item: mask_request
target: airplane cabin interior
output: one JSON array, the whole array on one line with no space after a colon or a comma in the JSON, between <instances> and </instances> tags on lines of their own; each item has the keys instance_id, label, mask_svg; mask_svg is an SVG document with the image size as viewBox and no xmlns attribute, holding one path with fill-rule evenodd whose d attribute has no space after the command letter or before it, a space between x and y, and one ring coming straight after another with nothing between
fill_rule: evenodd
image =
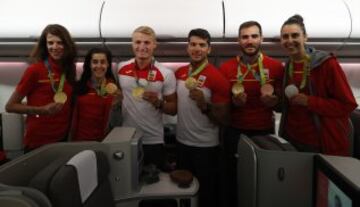
<instances>
[{"instance_id":1,"label":"airplane cabin interior","mask_svg":"<svg viewBox=\"0 0 360 207\"><path fill-rule=\"evenodd\" d=\"M287 57L279 43L280 28L285 19L296 13L301 14L304 18L309 37L307 42L308 46L331 52L337 57L349 83L358 105L360 105L360 2L356 0L305 0L298 2L291 0L256 1L230 0L197 0L189 1L173 0L169 1L157 0L150 1L138 0L79 0L75 1L37 0L1 0L0 5L0 145L11 161L0 166L0 206L28 207L38 206L42 207L59 206L95 206L138 207L154 206L167 207L197 207L198 180L195 178L187 188L181 188L171 181L168 173L161 173L159 182L149 185L144 184L141 179L142 161L142 134L130 127L115 127L102 142L52 143L24 155L22 143L25 124L23 115L4 112L6 103L29 64L29 56L43 28L50 23L61 23L71 32L78 50L77 67L77 78L81 76L85 53L92 47L106 46L113 54L113 70L116 70L119 62L133 57L131 42L132 31L139 25L148 25L154 28L157 35L158 46L155 52L155 58L174 71L178 68L190 62L186 52L187 34L192 28L206 28L212 37L209 61L219 67L224 61L239 54L237 38L239 24L248 20L258 20L263 27L264 40L262 44L262 52L283 62ZM238 153L237 167L238 173L239 207L322 207L326 206L337 207L341 201L343 207L360 207L360 107L351 114L352 134L350 134L352 157L345 157L299 152L288 147L289 143L275 134L271 136L275 143L286 147L266 146L245 136L237 145ZM163 115L167 145L172 149L176 126L176 116ZM281 114L276 113L276 125ZM73 194L71 198L63 198Z\"/></svg>"}]
</instances>

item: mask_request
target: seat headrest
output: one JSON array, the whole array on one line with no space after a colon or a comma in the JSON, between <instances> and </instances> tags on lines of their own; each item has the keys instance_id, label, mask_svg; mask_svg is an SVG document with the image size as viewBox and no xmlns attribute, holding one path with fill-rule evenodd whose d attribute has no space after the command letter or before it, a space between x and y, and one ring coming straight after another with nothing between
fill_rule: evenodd
<instances>
[{"instance_id":1,"label":"seat headrest","mask_svg":"<svg viewBox=\"0 0 360 207\"><path fill-rule=\"evenodd\" d=\"M79 186L79 187L81 198L82 203L84 203L91 194L94 191L98 184L97 165L97 160L95 152L91 150L85 150L81 152L80 152L72 157L67 163L66 165L68 165L72 166L76 169Z\"/></svg>"}]
</instances>

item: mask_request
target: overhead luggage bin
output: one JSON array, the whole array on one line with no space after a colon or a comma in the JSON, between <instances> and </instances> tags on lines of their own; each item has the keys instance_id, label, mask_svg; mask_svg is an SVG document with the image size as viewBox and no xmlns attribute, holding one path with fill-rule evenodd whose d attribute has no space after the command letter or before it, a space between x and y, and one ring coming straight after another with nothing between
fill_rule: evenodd
<instances>
[{"instance_id":1,"label":"overhead luggage bin","mask_svg":"<svg viewBox=\"0 0 360 207\"><path fill-rule=\"evenodd\" d=\"M106 1L102 17L102 30L103 36L109 38L113 37L120 38L130 38L133 30L142 25L146 25L152 27L157 34L158 38L187 38L188 33L191 29L198 28L203 28L207 29L213 38L219 37L223 37L223 21L222 0L214 0L210 1L206 0L194 0L190 1L176 0L162 1L164 0L154 0L150 1L142 0L113 0L111 1Z\"/></svg>"}]
</instances>

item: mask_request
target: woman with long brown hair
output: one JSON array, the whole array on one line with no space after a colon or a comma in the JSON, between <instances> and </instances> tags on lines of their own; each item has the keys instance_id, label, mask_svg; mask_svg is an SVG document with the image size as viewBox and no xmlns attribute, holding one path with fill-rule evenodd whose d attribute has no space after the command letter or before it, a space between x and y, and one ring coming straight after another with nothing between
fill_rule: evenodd
<instances>
[{"instance_id":1,"label":"woman with long brown hair","mask_svg":"<svg viewBox=\"0 0 360 207\"><path fill-rule=\"evenodd\" d=\"M75 78L75 67L76 49L75 44L66 28L57 24L49 24L43 31L31 55L32 64L26 69L21 79L6 105L6 111L15 113L26 114L26 126L24 138L24 142L25 152L32 150L43 145L60 141L65 140L67 136L71 114L71 100L72 88ZM26 97L27 103L21 101Z\"/></svg>"}]
</instances>

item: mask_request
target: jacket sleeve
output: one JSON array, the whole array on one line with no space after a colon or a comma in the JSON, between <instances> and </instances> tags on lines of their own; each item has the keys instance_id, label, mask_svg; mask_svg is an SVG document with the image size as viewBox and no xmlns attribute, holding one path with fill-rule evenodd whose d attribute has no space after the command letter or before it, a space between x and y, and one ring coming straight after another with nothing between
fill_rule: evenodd
<instances>
[{"instance_id":1,"label":"jacket sleeve","mask_svg":"<svg viewBox=\"0 0 360 207\"><path fill-rule=\"evenodd\" d=\"M314 85L316 96L309 96L308 102L308 106L309 110L322 116L331 117L341 117L348 116L357 106L357 104L354 97L345 75L341 67L337 61L334 57L330 58L322 64L320 70L318 74L318 79L314 79Z\"/></svg>"}]
</instances>

